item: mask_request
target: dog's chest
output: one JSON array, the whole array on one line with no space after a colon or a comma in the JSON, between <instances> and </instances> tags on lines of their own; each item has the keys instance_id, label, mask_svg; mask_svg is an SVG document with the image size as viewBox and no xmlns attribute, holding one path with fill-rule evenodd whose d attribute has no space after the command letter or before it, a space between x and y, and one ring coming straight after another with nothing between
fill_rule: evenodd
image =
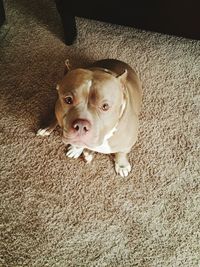
<instances>
[{"instance_id":1,"label":"dog's chest","mask_svg":"<svg viewBox=\"0 0 200 267\"><path fill-rule=\"evenodd\" d=\"M108 143L108 140L105 140L102 145L92 148L93 149L89 148L89 149L95 151L96 152L108 154L111 153L111 149Z\"/></svg>"},{"instance_id":2,"label":"dog's chest","mask_svg":"<svg viewBox=\"0 0 200 267\"><path fill-rule=\"evenodd\" d=\"M107 154L112 153L112 150L108 142L108 141L113 135L117 130L116 125L112 130L105 135L104 140L102 144L98 146L93 148L89 148L90 150L101 153Z\"/></svg>"}]
</instances>

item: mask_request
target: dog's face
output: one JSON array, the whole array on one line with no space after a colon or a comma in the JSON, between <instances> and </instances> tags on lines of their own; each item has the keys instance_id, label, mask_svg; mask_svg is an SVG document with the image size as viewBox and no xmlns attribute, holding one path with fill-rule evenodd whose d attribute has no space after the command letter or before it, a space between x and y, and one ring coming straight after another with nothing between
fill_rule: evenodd
<instances>
[{"instance_id":1,"label":"dog's face","mask_svg":"<svg viewBox=\"0 0 200 267\"><path fill-rule=\"evenodd\" d=\"M113 130L119 120L124 101L123 86L123 80L125 79L126 73L125 73L118 77L116 77L105 71L96 70L76 69L67 73L57 87L60 104L60 120L59 124L62 125L63 131L63 139L64 143L82 147L93 148L102 144L106 135Z\"/></svg>"}]
</instances>

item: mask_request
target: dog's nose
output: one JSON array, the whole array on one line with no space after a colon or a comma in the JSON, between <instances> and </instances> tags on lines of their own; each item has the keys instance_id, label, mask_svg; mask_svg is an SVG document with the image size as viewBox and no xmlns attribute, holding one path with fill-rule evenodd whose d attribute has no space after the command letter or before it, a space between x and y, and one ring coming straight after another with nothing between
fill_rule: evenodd
<instances>
[{"instance_id":1,"label":"dog's nose","mask_svg":"<svg viewBox=\"0 0 200 267\"><path fill-rule=\"evenodd\" d=\"M76 132L82 135L83 134L87 134L88 130L89 132L91 128L91 125L89 121L84 119L77 119L72 123L72 127L75 131Z\"/></svg>"}]
</instances>

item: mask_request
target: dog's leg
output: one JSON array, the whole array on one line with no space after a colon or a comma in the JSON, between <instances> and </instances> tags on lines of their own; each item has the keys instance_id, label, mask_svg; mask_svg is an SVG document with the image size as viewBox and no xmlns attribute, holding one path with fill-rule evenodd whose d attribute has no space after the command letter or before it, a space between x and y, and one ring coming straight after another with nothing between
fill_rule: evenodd
<instances>
[{"instance_id":1,"label":"dog's leg","mask_svg":"<svg viewBox=\"0 0 200 267\"><path fill-rule=\"evenodd\" d=\"M129 162L128 161L127 157L127 153L125 153L119 152L121 153L116 153L115 156L115 167L116 173L123 177L129 176L128 175L131 170L131 166Z\"/></svg>"},{"instance_id":2,"label":"dog's leg","mask_svg":"<svg viewBox=\"0 0 200 267\"><path fill-rule=\"evenodd\" d=\"M55 117L54 119L50 125L48 127L39 129L37 132L37 136L49 136L57 126L58 124L57 120L56 119Z\"/></svg>"}]
</instances>

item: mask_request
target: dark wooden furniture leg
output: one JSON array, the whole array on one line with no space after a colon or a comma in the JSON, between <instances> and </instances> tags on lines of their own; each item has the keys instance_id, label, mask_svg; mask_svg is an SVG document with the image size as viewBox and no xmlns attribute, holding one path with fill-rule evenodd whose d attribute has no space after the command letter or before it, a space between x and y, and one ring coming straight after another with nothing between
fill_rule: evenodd
<instances>
[{"instance_id":1,"label":"dark wooden furniture leg","mask_svg":"<svg viewBox=\"0 0 200 267\"><path fill-rule=\"evenodd\" d=\"M0 26L4 23L5 19L5 12L3 4L3 0L0 0Z\"/></svg>"},{"instance_id":2,"label":"dark wooden furniture leg","mask_svg":"<svg viewBox=\"0 0 200 267\"><path fill-rule=\"evenodd\" d=\"M77 32L76 25L75 17L73 14L73 12L70 12L70 9L68 1L64 0L56 0L56 6L58 11L60 15L63 26L65 39L65 43L68 45L72 45L75 40L77 36Z\"/></svg>"}]
</instances>

